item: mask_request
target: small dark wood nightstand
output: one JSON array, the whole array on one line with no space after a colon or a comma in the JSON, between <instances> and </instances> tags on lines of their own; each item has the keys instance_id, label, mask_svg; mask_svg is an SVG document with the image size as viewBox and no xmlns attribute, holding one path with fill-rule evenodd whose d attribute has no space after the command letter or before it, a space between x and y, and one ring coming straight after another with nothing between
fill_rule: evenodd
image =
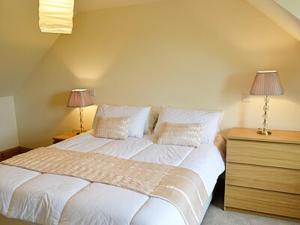
<instances>
[{"instance_id":1,"label":"small dark wood nightstand","mask_svg":"<svg viewBox=\"0 0 300 225\"><path fill-rule=\"evenodd\" d=\"M3 151L0 151L0 161L2 161L10 158L17 155L25 153L31 150L30 148L20 147L17 147Z\"/></svg>"},{"instance_id":2,"label":"small dark wood nightstand","mask_svg":"<svg viewBox=\"0 0 300 225\"><path fill-rule=\"evenodd\" d=\"M268 136L258 135L256 129L234 128L228 134L226 161L226 175L225 198L225 210L234 210L261 213L298 219L300 219L300 132L294 131L273 131L272 135Z\"/></svg>"},{"instance_id":3,"label":"small dark wood nightstand","mask_svg":"<svg viewBox=\"0 0 300 225\"><path fill-rule=\"evenodd\" d=\"M75 130L74 131L70 131L64 132L52 138L53 140L53 144L55 144L68 139L73 137L79 134L80 134L80 132Z\"/></svg>"}]
</instances>

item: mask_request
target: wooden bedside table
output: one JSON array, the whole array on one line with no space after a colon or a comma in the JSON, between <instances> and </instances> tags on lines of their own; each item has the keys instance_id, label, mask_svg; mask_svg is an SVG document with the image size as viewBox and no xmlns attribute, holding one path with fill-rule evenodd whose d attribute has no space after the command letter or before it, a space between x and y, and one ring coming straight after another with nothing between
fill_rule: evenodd
<instances>
[{"instance_id":1,"label":"wooden bedside table","mask_svg":"<svg viewBox=\"0 0 300 225\"><path fill-rule=\"evenodd\" d=\"M256 134L256 129L233 128L228 134L226 161L226 172L225 191L224 210L233 210L254 212L300 219L300 132L288 131L273 131L273 134L269 136L264 136Z\"/></svg>"},{"instance_id":2,"label":"wooden bedside table","mask_svg":"<svg viewBox=\"0 0 300 225\"><path fill-rule=\"evenodd\" d=\"M73 137L81 133L78 131L67 131L52 138L53 140L53 144L55 144L68 139Z\"/></svg>"},{"instance_id":3,"label":"wooden bedside table","mask_svg":"<svg viewBox=\"0 0 300 225\"><path fill-rule=\"evenodd\" d=\"M10 158L14 156L28 152L29 151L33 149L22 147L16 147L14 148L3 151L0 151L0 161L2 161Z\"/></svg>"}]
</instances>

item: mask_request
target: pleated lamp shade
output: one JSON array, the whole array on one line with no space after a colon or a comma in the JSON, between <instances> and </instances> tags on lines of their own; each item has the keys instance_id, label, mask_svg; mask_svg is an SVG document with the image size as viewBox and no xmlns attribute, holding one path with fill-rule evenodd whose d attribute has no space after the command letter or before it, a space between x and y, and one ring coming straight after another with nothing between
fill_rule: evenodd
<instances>
[{"instance_id":1,"label":"pleated lamp shade","mask_svg":"<svg viewBox=\"0 0 300 225\"><path fill-rule=\"evenodd\" d=\"M84 107L88 106L93 105L93 101L91 95L90 96L90 91L86 89L75 89L71 91L71 92L67 106L70 107L76 108L80 107Z\"/></svg>"},{"instance_id":2,"label":"pleated lamp shade","mask_svg":"<svg viewBox=\"0 0 300 225\"><path fill-rule=\"evenodd\" d=\"M251 95L256 95L275 96L284 94L284 91L278 75L277 71L257 71L256 76L251 89L250 92Z\"/></svg>"},{"instance_id":3,"label":"pleated lamp shade","mask_svg":"<svg viewBox=\"0 0 300 225\"><path fill-rule=\"evenodd\" d=\"M74 0L39 0L39 23L40 29L42 32L53 33L59 33L68 34L72 33L73 25L74 4Z\"/></svg>"}]
</instances>

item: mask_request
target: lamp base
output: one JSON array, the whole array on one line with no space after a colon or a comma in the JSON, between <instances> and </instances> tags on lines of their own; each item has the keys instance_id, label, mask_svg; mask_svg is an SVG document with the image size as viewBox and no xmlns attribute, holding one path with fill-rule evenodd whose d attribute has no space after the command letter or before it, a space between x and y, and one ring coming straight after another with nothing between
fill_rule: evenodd
<instances>
[{"instance_id":1,"label":"lamp base","mask_svg":"<svg viewBox=\"0 0 300 225\"><path fill-rule=\"evenodd\" d=\"M268 130L264 129L259 129L257 132L257 134L262 135L268 136L272 134L272 132Z\"/></svg>"}]
</instances>

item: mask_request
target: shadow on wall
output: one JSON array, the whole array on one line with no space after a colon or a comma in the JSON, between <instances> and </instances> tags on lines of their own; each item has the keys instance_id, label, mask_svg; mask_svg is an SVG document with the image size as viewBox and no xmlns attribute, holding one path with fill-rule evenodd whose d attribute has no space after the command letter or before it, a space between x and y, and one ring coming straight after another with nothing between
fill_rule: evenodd
<instances>
[{"instance_id":1,"label":"shadow on wall","mask_svg":"<svg viewBox=\"0 0 300 225\"><path fill-rule=\"evenodd\" d=\"M226 102L226 106L224 108L228 107L228 105L234 105L238 104L239 106L237 107L238 113L237 112L238 118L236 118L237 122L238 125L243 127L246 126L246 122L245 122L249 116L250 115L246 113L249 111L249 107L245 104L240 104L243 98L248 96L251 85L254 78L254 75L249 73L244 73L240 72L242 73L237 73L227 76L222 92L223 97ZM238 99L237 96L241 96ZM226 111L226 109L223 110Z\"/></svg>"},{"instance_id":2,"label":"shadow on wall","mask_svg":"<svg viewBox=\"0 0 300 225\"><path fill-rule=\"evenodd\" d=\"M67 102L69 98L70 92L71 91L63 91L65 92L58 93L53 95L49 100L49 107L53 107L58 108L67 107Z\"/></svg>"},{"instance_id":3,"label":"shadow on wall","mask_svg":"<svg viewBox=\"0 0 300 225\"><path fill-rule=\"evenodd\" d=\"M222 91L222 96L224 96L224 98L228 98L229 101L227 102L232 102L236 101L236 97L240 95L245 95L249 94L249 91L255 75L255 71L254 70L254 75L249 73L238 73L227 76L226 79L224 87Z\"/></svg>"}]
</instances>

